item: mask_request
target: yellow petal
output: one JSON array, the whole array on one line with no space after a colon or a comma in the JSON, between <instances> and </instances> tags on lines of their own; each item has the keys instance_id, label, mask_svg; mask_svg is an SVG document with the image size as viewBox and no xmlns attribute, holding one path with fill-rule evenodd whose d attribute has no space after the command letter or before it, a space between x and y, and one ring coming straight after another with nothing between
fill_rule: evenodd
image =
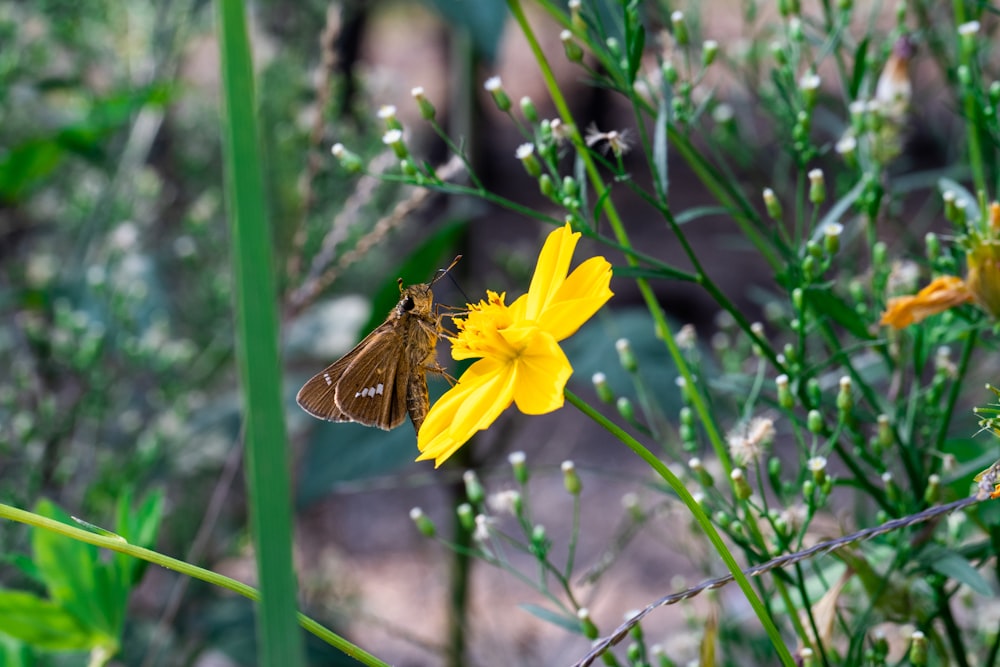
<instances>
[{"instance_id":1,"label":"yellow petal","mask_svg":"<svg viewBox=\"0 0 1000 667\"><path fill-rule=\"evenodd\" d=\"M551 333L558 342L572 335L606 303L613 295L609 287L612 271L611 264L602 257L594 257L585 261L572 272L557 292L547 307L536 320L539 327Z\"/></svg>"},{"instance_id":2,"label":"yellow petal","mask_svg":"<svg viewBox=\"0 0 1000 667\"><path fill-rule=\"evenodd\" d=\"M471 366L461 377L456 385L435 402L425 419L418 434L418 448L422 453L418 460L435 459L435 468L449 457L478 431L487 428L511 404L513 397L513 366L490 359L482 359Z\"/></svg>"},{"instance_id":3,"label":"yellow petal","mask_svg":"<svg viewBox=\"0 0 1000 667\"><path fill-rule=\"evenodd\" d=\"M986 312L995 319L1000 318L1000 243L993 241L983 241L979 242L966 256L968 267L965 283L968 290L973 296L977 304ZM991 225L993 212L991 207Z\"/></svg>"},{"instance_id":4,"label":"yellow petal","mask_svg":"<svg viewBox=\"0 0 1000 667\"><path fill-rule=\"evenodd\" d=\"M540 253L528 291L523 318L529 320L535 320L545 309L565 280L574 251L581 234L572 232L568 222L565 226L558 228L549 234Z\"/></svg>"},{"instance_id":5,"label":"yellow petal","mask_svg":"<svg viewBox=\"0 0 1000 667\"><path fill-rule=\"evenodd\" d=\"M894 298L889 301L881 319L880 324L900 329L919 322L930 316L969 301L973 298L963 281L956 276L943 276L937 278L915 295Z\"/></svg>"},{"instance_id":6,"label":"yellow petal","mask_svg":"<svg viewBox=\"0 0 1000 667\"><path fill-rule=\"evenodd\" d=\"M516 361L515 380L513 388L513 398L519 410L526 414L546 414L562 407L564 402L564 388L572 372L572 368L564 353L553 336L543 331L537 331Z\"/></svg>"}]
</instances>

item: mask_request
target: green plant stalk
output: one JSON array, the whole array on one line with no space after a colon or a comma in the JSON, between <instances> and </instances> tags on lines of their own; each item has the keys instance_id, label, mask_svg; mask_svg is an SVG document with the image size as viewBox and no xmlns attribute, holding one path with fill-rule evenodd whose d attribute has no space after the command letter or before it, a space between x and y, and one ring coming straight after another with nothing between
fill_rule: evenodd
<instances>
[{"instance_id":1,"label":"green plant stalk","mask_svg":"<svg viewBox=\"0 0 1000 667\"><path fill-rule=\"evenodd\" d=\"M963 110L966 119L967 139L969 146L969 160L975 187L975 193L978 197L986 193L986 181L982 147L980 141L980 129L976 121L981 118L972 87L971 77L975 75L975 64L971 55L960 43L958 47L961 64L966 67L970 77L969 88L962 91L964 109ZM964 4L964 0L953 0L953 10L956 26L960 26L967 22Z\"/></svg>"},{"instance_id":2,"label":"green plant stalk","mask_svg":"<svg viewBox=\"0 0 1000 667\"><path fill-rule=\"evenodd\" d=\"M955 619L950 606L950 596L944 592L944 584L935 586L935 595L938 605L939 615L945 627L945 632L951 645L953 654L958 667L969 667L967 654L962 637L962 633Z\"/></svg>"},{"instance_id":3,"label":"green plant stalk","mask_svg":"<svg viewBox=\"0 0 1000 667\"><path fill-rule=\"evenodd\" d=\"M290 470L284 418L278 339L277 295L272 252L272 233L266 217L252 64L243 0L220 0L216 2L223 86L222 122L226 195L232 238L235 279L236 348L242 386L247 455L247 477L249 508L261 593L257 622L258 662L268 667L304 665L303 641L294 621L297 588L292 561Z\"/></svg>"},{"instance_id":4,"label":"green plant stalk","mask_svg":"<svg viewBox=\"0 0 1000 667\"><path fill-rule=\"evenodd\" d=\"M782 265L782 260L766 242L761 230L762 226L757 213L739 190L735 188L709 163L703 157L684 135L679 132L674 125L668 123L667 130L668 140L688 166L722 206L732 211L734 221L742 232L766 260L773 270L778 271ZM557 22L586 44L588 49L600 62L605 71L615 73L619 72L618 64L606 57L605 53L594 45L587 34L582 34L572 25L561 6L547 0L538 0L541 7ZM646 100L630 92L631 86L617 81L619 91L649 114L655 115L656 111ZM779 248L786 259L792 255L787 248ZM599 78L595 71L591 76Z\"/></svg>"},{"instance_id":5,"label":"green plant stalk","mask_svg":"<svg viewBox=\"0 0 1000 667\"><path fill-rule=\"evenodd\" d=\"M728 568L761 622L785 667L793 667L795 663L772 620L737 562L706 514L677 476L673 474L665 464L645 447L626 432L566 388L565 395L568 401L626 445L664 479L690 511Z\"/></svg>"},{"instance_id":6,"label":"green plant stalk","mask_svg":"<svg viewBox=\"0 0 1000 667\"><path fill-rule=\"evenodd\" d=\"M608 429L628 445L670 484L690 508L733 574L766 631L782 661L788 667L795 665L775 625L729 551L704 513L678 479L661 462L636 440L567 391L571 401ZM604 209L618 242L625 246L631 245L620 219L610 197L605 197L603 183L588 152L582 148L583 142L566 102L530 25L518 0L508 0L508 5L529 45L538 64L556 108L571 129L573 142L588 172L596 199L604 201ZM690 389L691 401L727 474L731 471L731 463L722 439L672 334L663 312L647 280L637 277L636 282L651 313L658 331L662 334L670 354ZM635 260L629 256L629 264L636 265Z\"/></svg>"},{"instance_id":7,"label":"green plant stalk","mask_svg":"<svg viewBox=\"0 0 1000 667\"><path fill-rule=\"evenodd\" d=\"M133 557L231 591L254 601L260 601L260 593L255 589L243 583L214 572L142 547L132 545L120 537L107 537L51 519L41 515L0 503L0 518L11 520L31 526L37 529L49 530L72 539ZM301 613L296 614L299 625L320 639L369 667L389 667L386 663L337 635L314 620Z\"/></svg>"},{"instance_id":8,"label":"green plant stalk","mask_svg":"<svg viewBox=\"0 0 1000 667\"><path fill-rule=\"evenodd\" d=\"M978 330L972 329L968 334L962 349L960 360L956 372L956 376L952 383L945 406L945 410L941 420L941 425L935 440L934 451L942 451L955 408L971 361L972 354L978 341Z\"/></svg>"},{"instance_id":9,"label":"green plant stalk","mask_svg":"<svg viewBox=\"0 0 1000 667\"><path fill-rule=\"evenodd\" d=\"M551 97L559 113L570 129L571 140L584 164L597 201L603 201L603 208L618 242L623 246L631 247L627 233L610 197L606 196L603 182L580 134L567 103L558 86L553 73L518 0L508 0L508 5L528 43L542 74ZM653 318L658 334L662 336L671 357L690 391L688 393L693 406L718 457L727 475L731 472L732 466L726 447L686 362L677 345L663 311L647 280L640 277L635 281ZM630 266L638 266L634 257L626 256ZM705 273L698 271L699 280ZM678 238L685 243L682 235Z\"/></svg>"}]
</instances>

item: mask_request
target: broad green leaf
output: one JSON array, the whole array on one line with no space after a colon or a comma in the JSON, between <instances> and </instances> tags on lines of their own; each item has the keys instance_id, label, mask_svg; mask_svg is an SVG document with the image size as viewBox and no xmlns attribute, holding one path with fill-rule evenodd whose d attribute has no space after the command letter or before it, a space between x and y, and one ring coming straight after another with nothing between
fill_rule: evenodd
<instances>
[{"instance_id":1,"label":"broad green leaf","mask_svg":"<svg viewBox=\"0 0 1000 667\"><path fill-rule=\"evenodd\" d=\"M131 508L132 493L124 494L119 500L117 508L117 520L116 531L130 543L145 548L154 548L161 520L164 496L162 490L156 490L148 495L134 512ZM115 560L124 585L129 589L139 582L148 565L146 561L133 558L124 554L115 554Z\"/></svg>"},{"instance_id":2,"label":"broad green leaf","mask_svg":"<svg viewBox=\"0 0 1000 667\"><path fill-rule=\"evenodd\" d=\"M476 49L483 58L490 62L495 61L499 44L507 14L506 3L501 0L476 0L472 2L456 2L452 0L424 0L434 8L453 26L464 28L471 37Z\"/></svg>"},{"instance_id":3,"label":"broad green leaf","mask_svg":"<svg viewBox=\"0 0 1000 667\"><path fill-rule=\"evenodd\" d=\"M64 155L64 151L55 140L47 138L30 140L12 148L0 156L0 201L14 202L24 197L33 186L37 185L56 169Z\"/></svg>"},{"instance_id":4,"label":"broad green leaf","mask_svg":"<svg viewBox=\"0 0 1000 667\"><path fill-rule=\"evenodd\" d=\"M928 547L921 556L920 560L924 562L929 568L958 582L964 584L980 595L993 598L994 593L980 572L976 569L964 558L953 551L940 547Z\"/></svg>"},{"instance_id":5,"label":"broad green leaf","mask_svg":"<svg viewBox=\"0 0 1000 667\"><path fill-rule=\"evenodd\" d=\"M98 632L112 636L118 636L118 632L109 622L109 610L102 605L102 598L108 591L100 592L98 581L99 553L96 547L47 530L36 528L32 530L32 545L34 561L53 601L72 614L93 633ZM36 505L35 512L41 515L77 527L68 515L48 500L42 500Z\"/></svg>"},{"instance_id":6,"label":"broad green leaf","mask_svg":"<svg viewBox=\"0 0 1000 667\"><path fill-rule=\"evenodd\" d=\"M104 642L105 638L91 632L80 623L77 617L56 603L26 592L6 590L0 590L0 632L39 649L59 651L86 651Z\"/></svg>"}]
</instances>

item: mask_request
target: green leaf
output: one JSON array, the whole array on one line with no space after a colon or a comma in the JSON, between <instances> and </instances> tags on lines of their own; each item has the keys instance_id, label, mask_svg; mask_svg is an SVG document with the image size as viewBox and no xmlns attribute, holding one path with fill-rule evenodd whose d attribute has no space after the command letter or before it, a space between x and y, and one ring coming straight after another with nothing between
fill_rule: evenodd
<instances>
[{"instance_id":1,"label":"green leaf","mask_svg":"<svg viewBox=\"0 0 1000 667\"><path fill-rule=\"evenodd\" d=\"M956 197L956 202L963 202L965 207L966 217L969 220L981 220L982 216L977 198L967 189L956 181L948 178L942 178L938 180L938 189L943 193L947 191L952 191Z\"/></svg>"},{"instance_id":2,"label":"green leaf","mask_svg":"<svg viewBox=\"0 0 1000 667\"><path fill-rule=\"evenodd\" d=\"M34 561L52 599L90 628L108 631L106 610L102 608L99 600L96 574L98 567L98 548L48 530L32 529L32 546ZM68 515L48 500L42 500L34 507L37 514L77 527Z\"/></svg>"},{"instance_id":3,"label":"green leaf","mask_svg":"<svg viewBox=\"0 0 1000 667\"><path fill-rule=\"evenodd\" d=\"M672 89L667 80L661 76L661 88L662 92L658 106L654 129L653 148L653 164L655 168L655 176L658 180L658 188L662 197L666 199L669 193L669 179L668 158L669 154L668 127Z\"/></svg>"},{"instance_id":4,"label":"green leaf","mask_svg":"<svg viewBox=\"0 0 1000 667\"><path fill-rule=\"evenodd\" d=\"M860 88L869 65L868 56L868 45L871 38L865 37L858 45L857 49L855 50L854 65L849 85L850 96L849 99L858 99Z\"/></svg>"},{"instance_id":5,"label":"green leaf","mask_svg":"<svg viewBox=\"0 0 1000 667\"><path fill-rule=\"evenodd\" d=\"M34 667L36 661L33 653L31 649L27 644L6 635L0 633L0 667Z\"/></svg>"},{"instance_id":6,"label":"green leaf","mask_svg":"<svg viewBox=\"0 0 1000 667\"><path fill-rule=\"evenodd\" d=\"M470 35L477 50L483 58L490 62L495 62L500 39L503 33L502 27L507 19L506 4L503 0L468 0L464 1L446 0L425 0L433 7L453 26L464 28Z\"/></svg>"},{"instance_id":7,"label":"green leaf","mask_svg":"<svg viewBox=\"0 0 1000 667\"><path fill-rule=\"evenodd\" d=\"M993 597L994 593L980 572L976 569L964 558L953 551L939 547L928 547L921 556L920 560L924 562L929 568L958 582L964 584L977 593L985 597Z\"/></svg>"},{"instance_id":8,"label":"green leaf","mask_svg":"<svg viewBox=\"0 0 1000 667\"><path fill-rule=\"evenodd\" d=\"M577 619L568 617L564 615L534 604L527 603L523 603L518 605L521 609L542 620L553 624L575 634L582 634L582 630Z\"/></svg>"},{"instance_id":9,"label":"green leaf","mask_svg":"<svg viewBox=\"0 0 1000 667\"><path fill-rule=\"evenodd\" d=\"M866 189L867 182L862 179L847 193L842 197L836 201L830 209L817 224L810 239L821 244L827 224L834 222L840 222L844 215Z\"/></svg>"},{"instance_id":10,"label":"green leaf","mask_svg":"<svg viewBox=\"0 0 1000 667\"><path fill-rule=\"evenodd\" d=\"M162 517L164 495L161 490L156 490L148 495L142 503L135 511L131 511L131 493L124 494L119 500L117 508L117 516L116 530L130 543L145 548L152 549L155 545ZM115 558L123 584L130 588L138 583L149 563L123 554L116 554Z\"/></svg>"},{"instance_id":11,"label":"green leaf","mask_svg":"<svg viewBox=\"0 0 1000 667\"><path fill-rule=\"evenodd\" d=\"M50 139L33 139L16 146L0 155L0 200L13 203L25 197L33 186L37 185L56 169L64 156L64 152L57 142Z\"/></svg>"},{"instance_id":12,"label":"green leaf","mask_svg":"<svg viewBox=\"0 0 1000 667\"><path fill-rule=\"evenodd\" d=\"M679 226L693 221L699 218L704 217L718 215L726 215L730 212L726 208L717 206L700 206L687 209L675 216L675 220Z\"/></svg>"},{"instance_id":13,"label":"green leaf","mask_svg":"<svg viewBox=\"0 0 1000 667\"><path fill-rule=\"evenodd\" d=\"M0 632L39 649L58 651L86 651L104 643L106 638L92 633L80 623L76 615L68 611L56 603L25 592L0 589Z\"/></svg>"},{"instance_id":14,"label":"green leaf","mask_svg":"<svg viewBox=\"0 0 1000 667\"><path fill-rule=\"evenodd\" d=\"M361 330L361 337L373 330L385 320L387 312L396 305L400 297L397 279L402 277L405 284L422 283L433 279L436 269L446 267L452 258L451 254L467 225L468 220L460 219L444 225L418 247L409 253L406 260L400 265L396 274L388 277L372 296L372 312L369 320Z\"/></svg>"},{"instance_id":15,"label":"green leaf","mask_svg":"<svg viewBox=\"0 0 1000 667\"><path fill-rule=\"evenodd\" d=\"M862 319L859 315L838 296L834 294L830 285L823 286L813 285L806 288L804 294L808 303L818 316L831 319L842 326L857 338L864 340L870 340L874 338L868 330L868 323Z\"/></svg>"},{"instance_id":16,"label":"green leaf","mask_svg":"<svg viewBox=\"0 0 1000 667\"><path fill-rule=\"evenodd\" d=\"M292 520L289 455L279 358L276 263L266 203L254 73L246 12L243 0L216 0L216 25L223 87L221 122L226 199L233 258L236 354L241 384L250 528L253 537L260 591L257 622L258 664L299 667L305 663L301 635L296 625L296 584L291 554Z\"/></svg>"},{"instance_id":17,"label":"green leaf","mask_svg":"<svg viewBox=\"0 0 1000 667\"><path fill-rule=\"evenodd\" d=\"M628 66L628 84L634 84L637 73L641 65L645 41L645 31L636 5L633 4L626 9L625 26L625 32Z\"/></svg>"}]
</instances>

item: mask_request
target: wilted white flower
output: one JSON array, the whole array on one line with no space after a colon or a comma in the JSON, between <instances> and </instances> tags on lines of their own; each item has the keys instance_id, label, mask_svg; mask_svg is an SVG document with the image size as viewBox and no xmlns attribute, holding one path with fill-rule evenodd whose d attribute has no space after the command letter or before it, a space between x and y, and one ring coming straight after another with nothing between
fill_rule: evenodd
<instances>
[{"instance_id":1,"label":"wilted white flower","mask_svg":"<svg viewBox=\"0 0 1000 667\"><path fill-rule=\"evenodd\" d=\"M727 436L730 454L736 464L742 466L759 463L775 436L775 429L773 420L765 417L755 417L748 422L737 426Z\"/></svg>"},{"instance_id":2,"label":"wilted white flower","mask_svg":"<svg viewBox=\"0 0 1000 667\"><path fill-rule=\"evenodd\" d=\"M619 131L613 130L606 132L599 131L595 124L591 124L587 130L585 142L588 147L593 147L604 142L604 151L613 153L617 158L628 152L629 148L628 141L628 130Z\"/></svg>"}]
</instances>

